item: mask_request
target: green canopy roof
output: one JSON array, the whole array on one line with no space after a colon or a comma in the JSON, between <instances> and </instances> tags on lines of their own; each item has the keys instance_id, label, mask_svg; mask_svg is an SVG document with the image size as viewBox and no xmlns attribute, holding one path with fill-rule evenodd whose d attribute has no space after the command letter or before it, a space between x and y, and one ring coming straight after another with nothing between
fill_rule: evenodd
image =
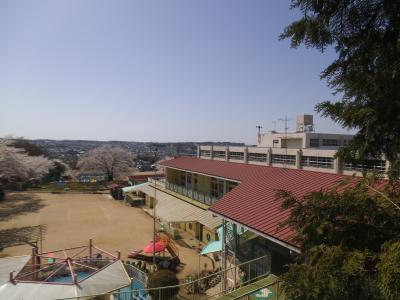
<instances>
[{"instance_id":1,"label":"green canopy roof","mask_svg":"<svg viewBox=\"0 0 400 300\"><path fill-rule=\"evenodd\" d=\"M147 184L147 182L139 184L132 186L130 186L122 188L123 193L125 193L132 192L136 190L140 187Z\"/></svg>"}]
</instances>

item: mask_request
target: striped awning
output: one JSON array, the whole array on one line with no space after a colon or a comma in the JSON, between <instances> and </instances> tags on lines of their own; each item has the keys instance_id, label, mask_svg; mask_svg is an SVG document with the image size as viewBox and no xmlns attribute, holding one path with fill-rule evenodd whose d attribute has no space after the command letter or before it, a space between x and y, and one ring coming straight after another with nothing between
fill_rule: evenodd
<instances>
[{"instance_id":1,"label":"striped awning","mask_svg":"<svg viewBox=\"0 0 400 300\"><path fill-rule=\"evenodd\" d=\"M222 218L213 214L212 212L201 208L179 199L157 188L156 195L156 216L164 221L168 223L197 222L211 229L214 229L222 224ZM154 188L148 183L138 187L138 190L154 198Z\"/></svg>"}]
</instances>

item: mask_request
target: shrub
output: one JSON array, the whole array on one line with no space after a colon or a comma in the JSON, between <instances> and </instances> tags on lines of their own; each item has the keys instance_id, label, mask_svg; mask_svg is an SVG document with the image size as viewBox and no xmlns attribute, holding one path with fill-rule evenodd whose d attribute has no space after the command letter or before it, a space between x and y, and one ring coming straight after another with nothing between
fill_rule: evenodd
<instances>
[{"instance_id":1,"label":"shrub","mask_svg":"<svg viewBox=\"0 0 400 300\"><path fill-rule=\"evenodd\" d=\"M162 269L152 273L149 275L147 287L150 289L155 288L171 286L175 286L179 284L179 280L174 272L166 269ZM179 287L173 287L171 288L158 290L154 290L148 291L154 300L169 299L173 299L177 295L179 291Z\"/></svg>"}]
</instances>

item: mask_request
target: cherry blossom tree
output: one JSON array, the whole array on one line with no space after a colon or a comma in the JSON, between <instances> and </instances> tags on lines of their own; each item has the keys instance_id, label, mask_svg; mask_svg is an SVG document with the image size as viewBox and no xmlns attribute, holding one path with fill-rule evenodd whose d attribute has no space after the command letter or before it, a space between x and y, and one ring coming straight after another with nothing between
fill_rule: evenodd
<instances>
[{"instance_id":1,"label":"cherry blossom tree","mask_svg":"<svg viewBox=\"0 0 400 300\"><path fill-rule=\"evenodd\" d=\"M132 171L134 167L134 159L131 153L119 147L113 147L109 145L105 145L100 147L93 149L81 156L77 164L77 166L80 170L87 171L103 172L103 173L107 174L109 182L118 176L124 173Z\"/></svg>"},{"instance_id":2,"label":"cherry blossom tree","mask_svg":"<svg viewBox=\"0 0 400 300\"><path fill-rule=\"evenodd\" d=\"M30 156L21 148L17 148L13 147L13 141L9 139L0 139L0 182L24 181L34 179L40 179L45 176L54 165L52 161L42 155L38 156Z\"/></svg>"}]
</instances>

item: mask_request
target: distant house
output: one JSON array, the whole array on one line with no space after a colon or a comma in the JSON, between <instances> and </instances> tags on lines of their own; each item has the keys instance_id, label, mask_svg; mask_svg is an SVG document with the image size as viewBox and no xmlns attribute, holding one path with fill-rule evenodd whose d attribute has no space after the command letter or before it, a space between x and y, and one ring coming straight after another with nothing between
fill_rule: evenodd
<instances>
[{"instance_id":1,"label":"distant house","mask_svg":"<svg viewBox=\"0 0 400 300\"><path fill-rule=\"evenodd\" d=\"M135 185L142 183L147 182L149 178L155 178L164 177L164 173L161 171L148 171L146 172L137 172L130 175L128 177L132 184Z\"/></svg>"},{"instance_id":2,"label":"distant house","mask_svg":"<svg viewBox=\"0 0 400 300\"><path fill-rule=\"evenodd\" d=\"M139 160L138 162L137 160L136 167L137 169L142 172L147 171L154 170L155 166L152 163L147 161Z\"/></svg>"},{"instance_id":3,"label":"distant house","mask_svg":"<svg viewBox=\"0 0 400 300\"><path fill-rule=\"evenodd\" d=\"M95 173L91 172L93 173L80 173L78 176L79 182L84 183L89 183L106 182L108 178L108 176L104 173Z\"/></svg>"}]
</instances>

